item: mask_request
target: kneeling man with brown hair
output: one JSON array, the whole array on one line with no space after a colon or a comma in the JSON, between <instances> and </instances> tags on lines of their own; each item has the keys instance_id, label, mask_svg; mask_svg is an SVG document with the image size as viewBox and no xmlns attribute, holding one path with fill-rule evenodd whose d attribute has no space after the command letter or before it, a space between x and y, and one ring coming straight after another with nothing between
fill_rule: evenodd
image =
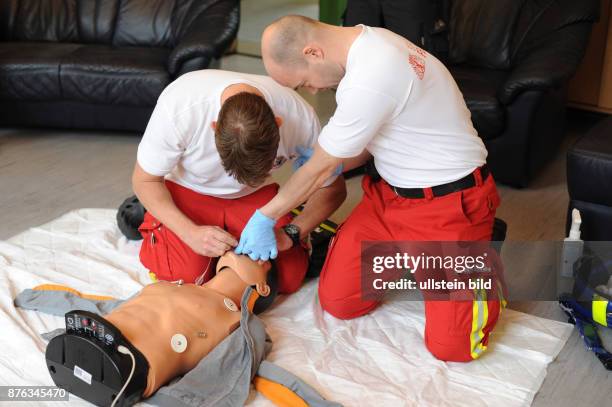
<instances>
[{"instance_id":1,"label":"kneeling man with brown hair","mask_svg":"<svg viewBox=\"0 0 612 407\"><path fill-rule=\"evenodd\" d=\"M204 283L214 275L214 260L238 244L237 239L252 213L275 196L279 185L267 182L270 172L297 156L299 147L308 148L315 145L321 126L312 107L294 91L265 76L215 70L204 70L185 74L166 88L159 98L139 147L132 181L134 191L147 210L144 221L140 228L144 239L140 254L141 263L161 280L182 280L186 283ZM278 219L276 232L279 293L296 292L304 277L308 263L307 252L300 242L341 204L346 195L344 179L334 176L308 200L302 213L291 222L289 215Z\"/></svg>"}]
</instances>

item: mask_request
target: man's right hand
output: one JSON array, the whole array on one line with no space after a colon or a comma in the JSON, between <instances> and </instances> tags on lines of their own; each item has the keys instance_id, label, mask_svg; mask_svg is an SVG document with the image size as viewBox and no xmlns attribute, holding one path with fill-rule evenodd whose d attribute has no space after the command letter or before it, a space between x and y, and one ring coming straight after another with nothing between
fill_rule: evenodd
<instances>
[{"instance_id":1,"label":"man's right hand","mask_svg":"<svg viewBox=\"0 0 612 407\"><path fill-rule=\"evenodd\" d=\"M201 255L209 257L217 257L221 256L227 251L236 246L238 242L235 237L223 229L217 226L193 226L181 239L195 252Z\"/></svg>"},{"instance_id":2,"label":"man's right hand","mask_svg":"<svg viewBox=\"0 0 612 407\"><path fill-rule=\"evenodd\" d=\"M241 234L240 243L234 253L248 255L253 261L261 260L266 261L277 258L278 253L277 244L274 229L276 221L263 214L260 210L256 210L247 223Z\"/></svg>"}]
</instances>

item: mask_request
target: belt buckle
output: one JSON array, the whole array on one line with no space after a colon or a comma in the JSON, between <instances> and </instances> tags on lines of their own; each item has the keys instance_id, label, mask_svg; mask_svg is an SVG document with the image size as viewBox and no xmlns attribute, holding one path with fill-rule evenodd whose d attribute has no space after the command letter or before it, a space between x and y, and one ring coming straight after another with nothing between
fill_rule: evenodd
<instances>
[{"instance_id":1,"label":"belt buckle","mask_svg":"<svg viewBox=\"0 0 612 407\"><path fill-rule=\"evenodd\" d=\"M392 186L392 188L393 192L397 195L396 196L402 197L401 196L398 192L396 187L394 186Z\"/></svg>"}]
</instances>

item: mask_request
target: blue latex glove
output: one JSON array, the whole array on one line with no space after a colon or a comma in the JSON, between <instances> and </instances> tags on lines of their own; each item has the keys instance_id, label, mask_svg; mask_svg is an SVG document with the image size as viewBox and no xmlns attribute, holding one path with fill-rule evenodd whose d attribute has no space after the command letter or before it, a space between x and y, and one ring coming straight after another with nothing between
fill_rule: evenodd
<instances>
[{"instance_id":1,"label":"blue latex glove","mask_svg":"<svg viewBox=\"0 0 612 407\"><path fill-rule=\"evenodd\" d=\"M302 146L297 146L295 151L299 154L294 160L292 166L295 173L298 169L302 166L310 159L314 152L313 148ZM343 164L340 164L335 170L332 176L337 176L343 173Z\"/></svg>"},{"instance_id":2,"label":"blue latex glove","mask_svg":"<svg viewBox=\"0 0 612 407\"><path fill-rule=\"evenodd\" d=\"M294 172L296 171L308 161L312 155L314 151L313 148L311 148L303 146L297 146L295 151L299 154L298 155L294 160L292 164L292 165Z\"/></svg>"},{"instance_id":3,"label":"blue latex glove","mask_svg":"<svg viewBox=\"0 0 612 407\"><path fill-rule=\"evenodd\" d=\"M257 209L246 225L241 234L240 241L234 253L248 255L253 261L261 260L265 261L276 258L278 254L277 245L274 229L276 221L264 215Z\"/></svg>"}]
</instances>

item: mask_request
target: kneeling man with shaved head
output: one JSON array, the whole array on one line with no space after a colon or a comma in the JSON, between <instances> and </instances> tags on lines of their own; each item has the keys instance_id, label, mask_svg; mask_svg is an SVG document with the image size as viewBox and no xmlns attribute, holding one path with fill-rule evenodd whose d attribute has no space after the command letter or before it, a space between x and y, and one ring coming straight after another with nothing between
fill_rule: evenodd
<instances>
[{"instance_id":1,"label":"kneeling man with shaved head","mask_svg":"<svg viewBox=\"0 0 612 407\"><path fill-rule=\"evenodd\" d=\"M365 26L337 27L299 16L286 16L267 27L262 37L262 56L269 75L282 85L291 88L304 88L314 93L323 89L336 89L337 110L319 136L312 155L270 202L258 209L242 233L239 249L266 259L274 249L274 243L264 248L254 245L263 236L274 237L273 230L261 218L276 220L290 208L314 194L331 174L341 165L347 170L363 164L371 158L381 179L365 176L362 183L363 199L341 226L331 246L319 281L319 299L324 310L339 318L354 318L374 310L380 302L363 297L361 282L361 242L394 240L413 241L443 241L490 240L499 199L494 180L486 165L487 152L472 123L470 113L454 80L445 66L432 55L405 39L385 29ZM473 301L426 301L425 343L436 358L451 361L470 361L480 356L485 349L500 312L500 300L473 297Z\"/></svg>"}]
</instances>

